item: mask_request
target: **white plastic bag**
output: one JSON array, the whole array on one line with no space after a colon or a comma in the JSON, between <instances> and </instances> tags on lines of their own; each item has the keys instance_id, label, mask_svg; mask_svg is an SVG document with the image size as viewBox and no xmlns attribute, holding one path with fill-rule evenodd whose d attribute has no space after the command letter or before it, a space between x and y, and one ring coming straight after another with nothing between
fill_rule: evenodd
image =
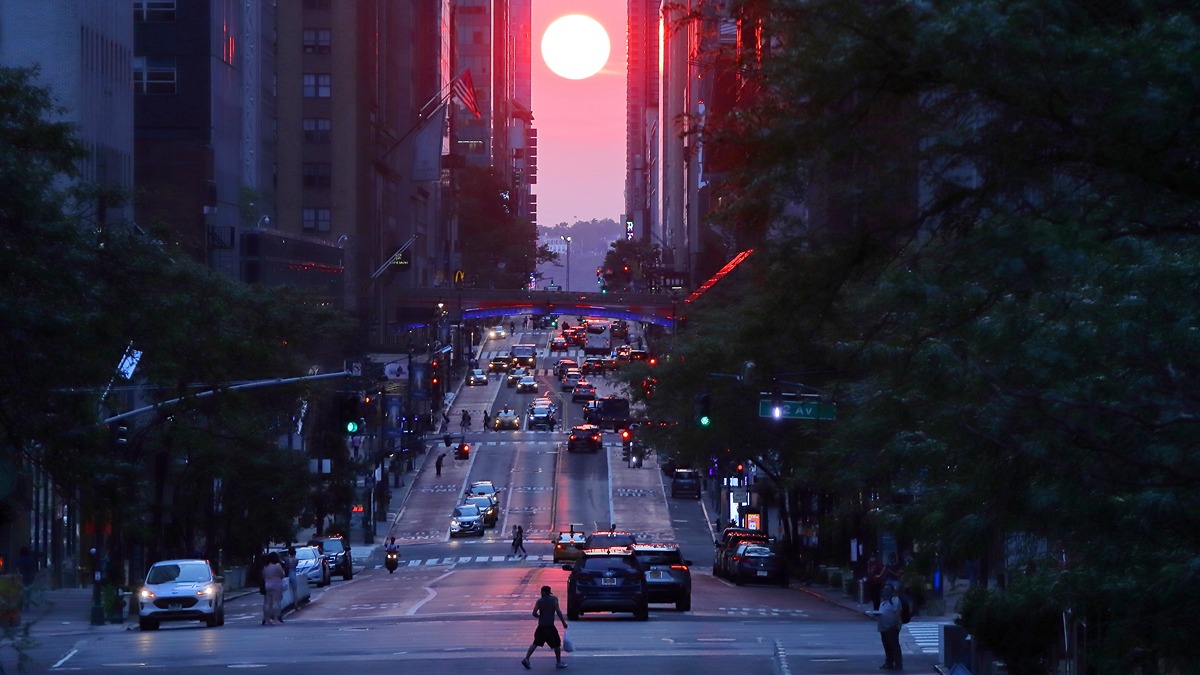
<instances>
[{"instance_id":1,"label":"white plastic bag","mask_svg":"<svg viewBox=\"0 0 1200 675\"><path fill-rule=\"evenodd\" d=\"M568 631L564 630L561 642L562 642L561 650L569 653L574 652L575 648L573 643L568 636Z\"/></svg>"}]
</instances>

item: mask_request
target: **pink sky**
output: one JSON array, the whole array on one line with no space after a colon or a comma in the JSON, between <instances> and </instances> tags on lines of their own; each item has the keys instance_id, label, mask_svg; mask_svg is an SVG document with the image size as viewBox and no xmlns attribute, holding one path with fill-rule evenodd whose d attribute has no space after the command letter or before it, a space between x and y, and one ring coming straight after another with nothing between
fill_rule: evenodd
<instances>
[{"instance_id":1,"label":"pink sky","mask_svg":"<svg viewBox=\"0 0 1200 675\"><path fill-rule=\"evenodd\" d=\"M619 220L624 208L625 150L625 79L626 0L534 0L532 14L533 31L532 102L538 136L538 182L535 187L538 200L538 225L549 227L565 222L572 225L579 220L606 219ZM559 17L568 14L583 14L595 18L607 30L612 48L606 65L597 75L581 80L567 80L550 71L541 56L541 38L549 24Z\"/></svg>"}]
</instances>

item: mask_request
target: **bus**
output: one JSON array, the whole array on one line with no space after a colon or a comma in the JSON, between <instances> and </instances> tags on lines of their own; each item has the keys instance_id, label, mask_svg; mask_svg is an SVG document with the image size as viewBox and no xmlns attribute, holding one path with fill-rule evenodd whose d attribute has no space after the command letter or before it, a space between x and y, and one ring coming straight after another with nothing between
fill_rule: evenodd
<instances>
[{"instance_id":1,"label":"bus","mask_svg":"<svg viewBox=\"0 0 1200 675\"><path fill-rule=\"evenodd\" d=\"M535 368L536 352L536 345L532 344L513 344L510 349L510 355L512 367L523 367L531 369Z\"/></svg>"}]
</instances>

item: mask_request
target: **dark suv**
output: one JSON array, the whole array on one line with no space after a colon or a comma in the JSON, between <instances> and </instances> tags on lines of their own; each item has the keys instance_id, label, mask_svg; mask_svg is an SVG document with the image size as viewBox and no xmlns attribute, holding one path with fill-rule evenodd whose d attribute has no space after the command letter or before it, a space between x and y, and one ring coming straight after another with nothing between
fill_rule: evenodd
<instances>
[{"instance_id":1,"label":"dark suv","mask_svg":"<svg viewBox=\"0 0 1200 675\"><path fill-rule=\"evenodd\" d=\"M591 424L585 424L583 425L578 425L572 428L568 440L567 452L573 452L577 450L581 450L595 453L602 449L602 432L599 427Z\"/></svg>"},{"instance_id":2,"label":"dark suv","mask_svg":"<svg viewBox=\"0 0 1200 675\"><path fill-rule=\"evenodd\" d=\"M674 603L678 611L689 611L691 603L691 591L692 583L690 571L691 561L684 559L678 545L671 543L644 543L631 545L629 548L642 565L645 572L648 602L653 603Z\"/></svg>"},{"instance_id":3,"label":"dark suv","mask_svg":"<svg viewBox=\"0 0 1200 675\"><path fill-rule=\"evenodd\" d=\"M351 580L353 576L353 562L349 543L342 535L327 535L312 538L307 544L316 547L326 556L331 575L340 575L344 580Z\"/></svg>"},{"instance_id":4,"label":"dark suv","mask_svg":"<svg viewBox=\"0 0 1200 675\"><path fill-rule=\"evenodd\" d=\"M689 496L699 500L701 494L701 481L699 472L693 469L676 469L672 478L670 492L672 498L683 496Z\"/></svg>"},{"instance_id":5,"label":"dark suv","mask_svg":"<svg viewBox=\"0 0 1200 675\"><path fill-rule=\"evenodd\" d=\"M573 565L562 565L563 569L571 572L567 586L567 616L572 622L585 612L632 612L637 620L648 620L648 599L645 572L637 557L626 548L584 549Z\"/></svg>"}]
</instances>

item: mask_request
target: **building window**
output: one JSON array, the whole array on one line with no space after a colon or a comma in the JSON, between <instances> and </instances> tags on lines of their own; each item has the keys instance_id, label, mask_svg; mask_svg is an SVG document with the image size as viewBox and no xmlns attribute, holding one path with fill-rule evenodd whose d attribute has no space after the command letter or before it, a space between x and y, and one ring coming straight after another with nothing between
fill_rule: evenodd
<instances>
[{"instance_id":1,"label":"building window","mask_svg":"<svg viewBox=\"0 0 1200 675\"><path fill-rule=\"evenodd\" d=\"M329 53L331 50L331 30L327 29L305 29L303 32L303 49L304 53Z\"/></svg>"},{"instance_id":2,"label":"building window","mask_svg":"<svg viewBox=\"0 0 1200 675\"><path fill-rule=\"evenodd\" d=\"M303 141L313 143L329 143L331 139L331 119L327 118L305 118L302 123L303 127Z\"/></svg>"},{"instance_id":3,"label":"building window","mask_svg":"<svg viewBox=\"0 0 1200 675\"><path fill-rule=\"evenodd\" d=\"M303 186L306 188L327 188L331 187L331 165L328 163L305 163L303 166Z\"/></svg>"},{"instance_id":4,"label":"building window","mask_svg":"<svg viewBox=\"0 0 1200 675\"><path fill-rule=\"evenodd\" d=\"M133 5L135 22L143 23L160 22L174 22L176 18L176 0L134 0Z\"/></svg>"},{"instance_id":5,"label":"building window","mask_svg":"<svg viewBox=\"0 0 1200 675\"><path fill-rule=\"evenodd\" d=\"M329 232L331 229L331 209L327 208L304 208L302 211L302 228L307 231Z\"/></svg>"},{"instance_id":6,"label":"building window","mask_svg":"<svg viewBox=\"0 0 1200 675\"><path fill-rule=\"evenodd\" d=\"M303 76L303 96L306 98L329 98L331 95L331 90L332 74L323 74L305 73Z\"/></svg>"},{"instance_id":7,"label":"building window","mask_svg":"<svg viewBox=\"0 0 1200 675\"><path fill-rule=\"evenodd\" d=\"M172 95L176 93L177 87L177 71L175 59L170 57L163 58L135 57L133 61L133 80L135 94L156 95Z\"/></svg>"}]
</instances>

